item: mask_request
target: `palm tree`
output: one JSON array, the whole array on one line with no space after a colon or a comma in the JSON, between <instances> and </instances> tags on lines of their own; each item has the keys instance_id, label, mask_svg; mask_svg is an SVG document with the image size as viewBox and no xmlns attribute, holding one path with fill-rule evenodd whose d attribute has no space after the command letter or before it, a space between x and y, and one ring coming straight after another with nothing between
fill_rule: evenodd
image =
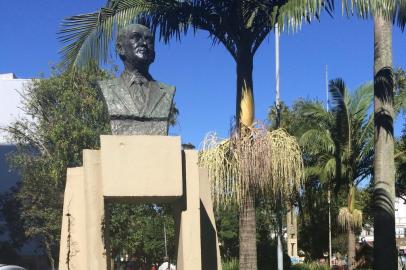
<instances>
[{"instance_id":1,"label":"palm tree","mask_svg":"<svg viewBox=\"0 0 406 270\"><path fill-rule=\"evenodd\" d=\"M237 130L238 134L246 127L252 126L255 117L254 111L253 81L252 76L254 55L262 42L272 29L275 21L279 19L281 28L286 24L292 24L296 26L304 18L312 18L318 15L322 8L331 9L331 5L324 5L325 1L313 0L312 4L302 1L272 1L271 9L267 10L260 9L256 1L242 0L213 1L203 0L109 0L105 7L94 13L79 15L68 18L63 22L60 37L63 42L68 43L62 50L63 59L66 65L76 67L84 65L93 60L100 62L107 61L109 44L112 40L114 31L132 22L140 22L150 27L153 31L157 31L161 40L167 42L173 37L178 39L190 29L207 31L214 42L223 44L235 60L237 69L236 108ZM256 253L254 188L249 188L245 194L244 203L240 213L240 269L256 269ZM284 20L288 15L290 20Z\"/></svg>"},{"instance_id":2,"label":"palm tree","mask_svg":"<svg viewBox=\"0 0 406 270\"><path fill-rule=\"evenodd\" d=\"M395 225L394 212L395 190L394 148L393 125L394 110L393 95L394 86L393 82L392 59L392 24L386 19L379 15L374 15L374 32L375 42L374 53L375 57L374 66L374 82L375 88L374 103L375 125L375 142L374 179L375 183L374 188L374 204L375 208L374 215L374 263L375 269L396 269L397 265L397 255L395 237Z\"/></svg>"},{"instance_id":3,"label":"palm tree","mask_svg":"<svg viewBox=\"0 0 406 270\"><path fill-rule=\"evenodd\" d=\"M340 209L338 218L339 224L348 232L348 264L350 270L355 269L355 230L362 225L362 212L355 208L355 191L358 184L367 176L371 174L372 170L373 146L373 116L368 113L371 106L372 94L372 85L366 85L359 87L351 96L341 79L330 81L329 90L332 97L332 111L328 112L320 103L307 104L301 110L306 117L312 117L317 124L302 135L300 142L308 153L316 158L315 166L308 168L308 174L318 174L322 180L335 179L336 191L343 186L347 193L347 206Z\"/></svg>"}]
</instances>

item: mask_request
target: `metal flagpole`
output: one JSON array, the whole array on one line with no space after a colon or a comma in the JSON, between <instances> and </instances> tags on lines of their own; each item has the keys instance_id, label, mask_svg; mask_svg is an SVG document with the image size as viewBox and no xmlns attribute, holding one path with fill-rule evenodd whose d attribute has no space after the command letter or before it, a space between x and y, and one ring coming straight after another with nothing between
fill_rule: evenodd
<instances>
[{"instance_id":1,"label":"metal flagpole","mask_svg":"<svg viewBox=\"0 0 406 270\"><path fill-rule=\"evenodd\" d=\"M328 187L328 223L329 243L329 264L331 270L332 264L332 258L331 231L331 197L330 184L330 180L329 178ZM325 77L326 81L326 110L329 111L329 102L328 83L328 66L326 65Z\"/></svg>"},{"instance_id":2,"label":"metal flagpole","mask_svg":"<svg viewBox=\"0 0 406 270\"><path fill-rule=\"evenodd\" d=\"M277 115L277 128L280 128L281 118L280 120L281 115L280 106L280 86L279 82L280 77L279 58L279 34L280 36L278 24L277 22L275 25L275 73L276 79L275 77L276 89L276 98L275 102ZM283 258L282 235L282 219L281 212L277 214L278 220L277 225L278 223L277 244L277 265L278 270L283 270ZM282 211L282 209L279 209L276 211Z\"/></svg>"}]
</instances>

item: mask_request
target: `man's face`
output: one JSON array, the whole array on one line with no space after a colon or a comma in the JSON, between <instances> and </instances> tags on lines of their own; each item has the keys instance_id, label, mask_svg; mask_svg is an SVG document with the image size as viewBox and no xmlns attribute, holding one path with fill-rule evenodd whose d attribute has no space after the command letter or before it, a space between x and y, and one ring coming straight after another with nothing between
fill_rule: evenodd
<instances>
[{"instance_id":1,"label":"man's face","mask_svg":"<svg viewBox=\"0 0 406 270\"><path fill-rule=\"evenodd\" d=\"M135 64L136 66L140 64L143 65L147 65L151 64L154 60L155 55L154 48L154 38L151 32L145 27L138 25L130 26L126 32L127 37L122 39L119 50L119 54L123 55L127 61Z\"/></svg>"}]
</instances>

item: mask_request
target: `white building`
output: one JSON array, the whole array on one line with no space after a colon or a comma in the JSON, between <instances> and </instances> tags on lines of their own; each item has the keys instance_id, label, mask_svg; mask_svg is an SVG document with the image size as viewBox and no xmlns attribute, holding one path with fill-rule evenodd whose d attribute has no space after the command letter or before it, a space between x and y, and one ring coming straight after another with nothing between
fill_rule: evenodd
<instances>
[{"instance_id":1,"label":"white building","mask_svg":"<svg viewBox=\"0 0 406 270\"><path fill-rule=\"evenodd\" d=\"M7 134L2 129L8 126L24 114L20 107L22 102L23 98L20 94L23 93L24 88L31 82L31 79L19 79L12 73L5 74L0 74L0 194L6 192L18 182L20 178L17 172L12 171L7 160L8 155L15 150L15 145L11 144L7 138ZM44 261L42 251L37 249L38 244L34 241L27 242L19 252L21 257L29 267L29 269L48 269L44 265ZM0 234L0 241L7 241L8 237L7 231L4 233ZM0 224L3 222L0 218Z\"/></svg>"},{"instance_id":2,"label":"white building","mask_svg":"<svg viewBox=\"0 0 406 270\"><path fill-rule=\"evenodd\" d=\"M0 192L6 191L18 181L18 175L10 171L6 158L9 153L15 149L15 146L11 144L7 139L7 134L2 129L6 127L16 120L18 117L22 116L23 112L20 108L22 99L21 93L26 85L30 83L31 80L27 79L19 79L12 73L8 73L6 74L0 74Z\"/></svg>"},{"instance_id":3,"label":"white building","mask_svg":"<svg viewBox=\"0 0 406 270\"><path fill-rule=\"evenodd\" d=\"M20 109L22 98L20 94L23 90L25 86L32 81L29 79L21 79L17 78L13 73L8 73L6 74L0 74L0 140L0 144L7 144L6 134L1 129L7 126L18 118L24 112Z\"/></svg>"},{"instance_id":4,"label":"white building","mask_svg":"<svg viewBox=\"0 0 406 270\"><path fill-rule=\"evenodd\" d=\"M406 205L404 200L400 198L396 198L395 205L395 221L396 237L398 238L402 238L406 237Z\"/></svg>"},{"instance_id":5,"label":"white building","mask_svg":"<svg viewBox=\"0 0 406 270\"><path fill-rule=\"evenodd\" d=\"M406 247L402 244L402 240L406 240L406 202L402 199L397 197L395 200L395 228L398 248L402 249L406 249ZM374 240L374 233L373 226L369 224L365 225L359 237L359 240L362 241L373 242Z\"/></svg>"}]
</instances>

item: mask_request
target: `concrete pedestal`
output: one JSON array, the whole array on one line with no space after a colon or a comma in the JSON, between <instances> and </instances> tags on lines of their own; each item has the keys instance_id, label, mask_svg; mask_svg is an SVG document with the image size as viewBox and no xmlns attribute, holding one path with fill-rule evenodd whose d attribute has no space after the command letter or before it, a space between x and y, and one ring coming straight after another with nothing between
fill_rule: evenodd
<instances>
[{"instance_id":1,"label":"concrete pedestal","mask_svg":"<svg viewBox=\"0 0 406 270\"><path fill-rule=\"evenodd\" d=\"M177 270L191 269L198 270L221 270L219 250L207 172L197 166L198 156L195 150L181 150L181 144L180 137L158 136L101 136L101 150L83 150L83 167L68 169L64 201L60 251L59 270L95 270L110 269L108 248L108 235L102 231L105 216L105 201L124 201L141 203L152 202L164 202L173 204L177 235Z\"/></svg>"}]
</instances>

